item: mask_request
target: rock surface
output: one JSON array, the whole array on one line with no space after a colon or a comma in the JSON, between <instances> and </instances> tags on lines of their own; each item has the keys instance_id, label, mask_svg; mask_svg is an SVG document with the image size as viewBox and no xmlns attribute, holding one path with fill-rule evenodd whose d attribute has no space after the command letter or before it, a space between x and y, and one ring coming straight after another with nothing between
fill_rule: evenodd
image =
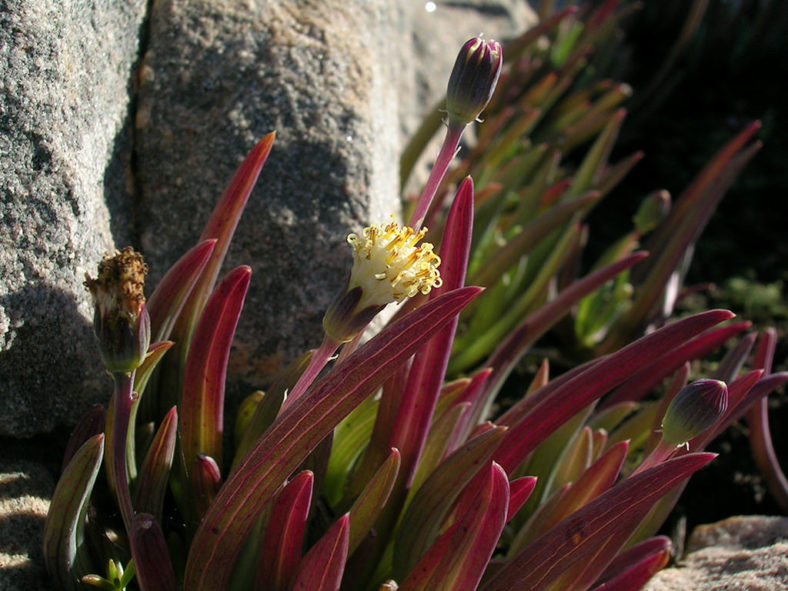
<instances>
[{"instance_id":1,"label":"rock surface","mask_svg":"<svg viewBox=\"0 0 788 591\"><path fill-rule=\"evenodd\" d=\"M131 244L141 248L152 266L151 284L196 240L211 208L244 155L265 132L277 130L277 141L240 226L227 265L251 264L253 277L231 362L234 380L245 393L296 353L319 344L321 313L346 274L349 256L345 235L398 210L397 160L402 141L442 92L458 46L480 31L496 36L512 35L532 22L532 12L522 0L480 0L436 6L430 13L424 3L356 0L243 2L213 0L101 3L86 9L81 2L13 1L0 6L0 194L0 390L0 435L27 437L73 423L94 401L106 402L108 383L98 363L90 327L92 312L82 281L106 250Z\"/></svg>"},{"instance_id":2,"label":"rock surface","mask_svg":"<svg viewBox=\"0 0 788 591\"><path fill-rule=\"evenodd\" d=\"M37 591L49 588L43 566L42 539L45 519L54 485L53 479L49 471L41 464L29 461L8 460L4 458L0 463L0 588L4 591Z\"/></svg>"},{"instance_id":3,"label":"rock surface","mask_svg":"<svg viewBox=\"0 0 788 591\"><path fill-rule=\"evenodd\" d=\"M89 4L77 1L41 0L34 2L11 0L0 4L0 392L0 435L28 436L50 430L60 421L70 422L93 402L106 399L106 381L96 355L90 328L92 313L82 282L86 273L116 241L130 240L130 196L125 186L131 146L128 121L131 103L130 83L146 1Z\"/></svg>"},{"instance_id":4,"label":"rock surface","mask_svg":"<svg viewBox=\"0 0 788 591\"><path fill-rule=\"evenodd\" d=\"M679 562L679 566L661 571L649 582L643 591L710 591L715 590L738 591L781 591L788 588L788 518L751 516L747 517L734 517L717 523L696 528L690 538L685 558Z\"/></svg>"}]
</instances>

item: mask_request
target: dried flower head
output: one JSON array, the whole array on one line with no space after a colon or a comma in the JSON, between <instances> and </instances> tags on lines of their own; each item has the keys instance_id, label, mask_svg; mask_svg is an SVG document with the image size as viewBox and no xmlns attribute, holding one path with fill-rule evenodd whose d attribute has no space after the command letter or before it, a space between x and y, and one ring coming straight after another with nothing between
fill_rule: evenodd
<instances>
[{"instance_id":1,"label":"dried flower head","mask_svg":"<svg viewBox=\"0 0 788 591\"><path fill-rule=\"evenodd\" d=\"M136 368L145 356L150 338L149 317L145 309L144 282L148 269L141 254L128 247L120 251L116 251L112 254L107 254L98 266L98 275L95 280L86 274L85 286L89 289L94 301L94 329L98 338L103 361L109 371L130 371Z\"/></svg>"},{"instance_id":2,"label":"dried flower head","mask_svg":"<svg viewBox=\"0 0 788 591\"><path fill-rule=\"evenodd\" d=\"M323 322L327 334L337 342L349 341L387 304L401 301L418 293L427 294L434 288L442 285L439 271L440 259L430 243L418 244L428 230L424 228L417 232L408 226L402 227L393 221L387 225L377 224L365 228L360 235L350 234L346 240L353 246L354 261L347 287L329 308Z\"/></svg>"}]
</instances>

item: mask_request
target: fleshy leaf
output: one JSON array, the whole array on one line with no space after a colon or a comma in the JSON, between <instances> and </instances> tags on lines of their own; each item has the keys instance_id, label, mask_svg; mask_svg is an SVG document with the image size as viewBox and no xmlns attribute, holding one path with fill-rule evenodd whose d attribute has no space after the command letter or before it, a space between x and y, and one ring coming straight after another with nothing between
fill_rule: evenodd
<instances>
[{"instance_id":1,"label":"fleshy leaf","mask_svg":"<svg viewBox=\"0 0 788 591\"><path fill-rule=\"evenodd\" d=\"M313 384L293 406L281 415L258 441L222 488L195 535L187 563L184 587L196 591L218 591L226 588L229 566L234 560L253 525L259 508L269 499L284 480L352 410L381 385L384 379L457 314L480 290L475 287L455 290L428 302L386 329Z\"/></svg>"},{"instance_id":2,"label":"fleshy leaf","mask_svg":"<svg viewBox=\"0 0 788 591\"><path fill-rule=\"evenodd\" d=\"M412 482L427 436L437 401L444 379L458 320L454 318L428 342L414 359L398 407L397 414L390 440L390 446L398 449L402 457L401 478L405 478L406 487ZM430 294L430 300L464 285L470 250L473 222L473 183L469 177L462 182L449 212L440 249L442 285Z\"/></svg>"},{"instance_id":3,"label":"fleshy leaf","mask_svg":"<svg viewBox=\"0 0 788 591\"><path fill-rule=\"evenodd\" d=\"M558 294L555 299L530 316L512 332L498 347L485 365L493 367L493 373L487 385L488 399L495 395L507 377L529 346L561 318L570 311L572 305L619 273L631 267L646 257L646 253L634 253L633 255L593 273L576 282Z\"/></svg>"},{"instance_id":4,"label":"fleshy leaf","mask_svg":"<svg viewBox=\"0 0 788 591\"><path fill-rule=\"evenodd\" d=\"M380 512L388 499L396 480L400 466L400 456L397 448L392 448L389 456L363 490L349 511L350 522L349 543L349 554L352 554L372 527Z\"/></svg>"},{"instance_id":5,"label":"fleshy leaf","mask_svg":"<svg viewBox=\"0 0 788 591\"><path fill-rule=\"evenodd\" d=\"M221 476L220 469L217 462L211 457L205 454L198 454L192 464L190 472L193 494L194 492L194 506L197 516L201 516L205 514L214 498L221 485Z\"/></svg>"},{"instance_id":6,"label":"fleshy leaf","mask_svg":"<svg viewBox=\"0 0 788 591\"><path fill-rule=\"evenodd\" d=\"M177 407L172 407L161 423L143 461L134 491L134 507L137 512L152 514L157 522L161 522L163 505L174 454L177 429Z\"/></svg>"},{"instance_id":7,"label":"fleshy leaf","mask_svg":"<svg viewBox=\"0 0 788 591\"><path fill-rule=\"evenodd\" d=\"M84 414L70 436L65 448L63 459L61 467L61 473L65 469L79 448L88 440L98 434L103 433L106 421L106 410L102 405L96 404Z\"/></svg>"},{"instance_id":8,"label":"fleshy leaf","mask_svg":"<svg viewBox=\"0 0 788 591\"><path fill-rule=\"evenodd\" d=\"M523 506L533 492L537 482L537 478L530 476L515 479L510 482L510 495L509 506L507 510L507 521L511 520Z\"/></svg>"},{"instance_id":9,"label":"fleshy leaf","mask_svg":"<svg viewBox=\"0 0 788 591\"><path fill-rule=\"evenodd\" d=\"M770 431L767 398L764 397L753 405L748 412L747 419L751 452L766 482L768 489L785 513L788 512L788 481L781 467L773 445ZM763 369L767 374L771 372L777 337L776 330L769 328L761 334L753 363L754 367Z\"/></svg>"},{"instance_id":10,"label":"fleshy leaf","mask_svg":"<svg viewBox=\"0 0 788 591\"><path fill-rule=\"evenodd\" d=\"M714 458L714 454L701 453L687 455L667 461L621 482L561 522L537 539L498 571L481 587L481 591L506 591L518 587L536 591L544 589L553 581L571 568L595 556L601 546L607 545L607 552L594 567L603 569L613 558L616 549L607 544L613 540L622 545L657 500Z\"/></svg>"},{"instance_id":11,"label":"fleshy leaf","mask_svg":"<svg viewBox=\"0 0 788 591\"><path fill-rule=\"evenodd\" d=\"M638 370L626 381L614 390L606 397L601 405L602 410L622 401L637 401L645 396L665 378L680 368L685 362L700 358L717 349L725 342L737 334L749 328L750 322L736 322L729 325L708 331L678 346L672 351Z\"/></svg>"},{"instance_id":12,"label":"fleshy leaf","mask_svg":"<svg viewBox=\"0 0 788 591\"><path fill-rule=\"evenodd\" d=\"M504 437L505 428L495 427L471 439L442 462L414 495L405 512L399 527L394 549L394 578L400 577L416 564L435 539L449 511L461 492L473 478L480 467L487 462Z\"/></svg>"},{"instance_id":13,"label":"fleshy leaf","mask_svg":"<svg viewBox=\"0 0 788 591\"><path fill-rule=\"evenodd\" d=\"M198 454L210 455L221 467L224 399L225 381L230 348L252 272L249 267L239 267L229 273L217 287L207 303L195 335L187 360L184 376L184 387L181 404L180 422L181 448L187 470Z\"/></svg>"},{"instance_id":14,"label":"fleshy leaf","mask_svg":"<svg viewBox=\"0 0 788 591\"><path fill-rule=\"evenodd\" d=\"M276 497L261 548L255 585L257 591L288 591L302 556L301 552L306 524L311 502L314 476L311 471L302 471L289 482Z\"/></svg>"},{"instance_id":15,"label":"fleshy leaf","mask_svg":"<svg viewBox=\"0 0 788 591\"><path fill-rule=\"evenodd\" d=\"M666 548L658 550L625 569L620 574L600 585L594 587L592 591L638 591L660 570L666 566L670 558L670 549Z\"/></svg>"},{"instance_id":16,"label":"fleshy leaf","mask_svg":"<svg viewBox=\"0 0 788 591\"><path fill-rule=\"evenodd\" d=\"M404 591L474 591L477 587L505 524L509 502L509 485L507 476L501 467L491 462L485 470L478 491L465 491L474 498L461 504L469 509L461 513L458 519L432 546L413 568L400 587Z\"/></svg>"},{"instance_id":17,"label":"fleshy leaf","mask_svg":"<svg viewBox=\"0 0 788 591\"><path fill-rule=\"evenodd\" d=\"M82 547L84 520L90 496L102 462L104 446L104 434L97 434L86 441L75 453L59 480L53 495L44 528L43 553L46 567L53 580L60 589L77 590L79 578L92 570Z\"/></svg>"},{"instance_id":18,"label":"fleshy leaf","mask_svg":"<svg viewBox=\"0 0 788 591\"><path fill-rule=\"evenodd\" d=\"M168 549L161 527L151 514L140 513L134 517L129 538L134 564L136 578L142 591L176 591L177 587L175 575Z\"/></svg>"},{"instance_id":19,"label":"fleshy leaf","mask_svg":"<svg viewBox=\"0 0 788 591\"><path fill-rule=\"evenodd\" d=\"M637 573L642 574L644 570L651 570L649 577L662 568L670 557L672 545L670 539L664 536L657 536L643 541L620 553L611 563L597 580L602 586L595 587L594 591L600 589L622 591L626 590L637 591L649 579L641 580ZM631 576L633 582L640 580L640 586L618 587ZM649 567L662 562L654 571ZM661 560L651 561L655 556L659 556ZM608 582L611 587L604 587Z\"/></svg>"},{"instance_id":20,"label":"fleshy leaf","mask_svg":"<svg viewBox=\"0 0 788 591\"><path fill-rule=\"evenodd\" d=\"M516 425L508 431L495 458L506 470L514 470L530 452L559 426L629 376L634 368L639 366L644 360L658 357L673 349L676 345L733 316L730 312L723 310L713 310L683 319L668 325L644 337L593 365L587 370L576 375L545 396L534 395L536 406Z\"/></svg>"},{"instance_id":21,"label":"fleshy leaf","mask_svg":"<svg viewBox=\"0 0 788 591\"><path fill-rule=\"evenodd\" d=\"M161 280L147 302L151 323L151 330L152 342L164 341L168 339L182 309L196 282L206 265L216 245L217 239L209 239L199 243L180 258L167 272Z\"/></svg>"},{"instance_id":22,"label":"fleshy leaf","mask_svg":"<svg viewBox=\"0 0 788 591\"><path fill-rule=\"evenodd\" d=\"M302 560L298 567L298 572L291 591L339 591L348 553L350 523L348 514L344 514L307 553Z\"/></svg>"}]
</instances>

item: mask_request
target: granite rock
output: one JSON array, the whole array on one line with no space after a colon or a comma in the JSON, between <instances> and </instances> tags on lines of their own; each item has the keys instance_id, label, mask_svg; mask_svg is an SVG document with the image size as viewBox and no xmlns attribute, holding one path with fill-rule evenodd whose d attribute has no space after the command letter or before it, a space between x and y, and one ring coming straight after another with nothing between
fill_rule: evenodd
<instances>
[{"instance_id":1,"label":"granite rock","mask_svg":"<svg viewBox=\"0 0 788 591\"><path fill-rule=\"evenodd\" d=\"M231 380L240 394L264 384L265 377L298 352L319 343L321 313L346 274L350 255L344 240L347 233L398 211L397 158L404 139L443 92L458 46L479 32L498 37L512 36L533 22L533 14L523 0L474 0L446 3L375 0L284 0L233 2L220 0L99 3L12 0L0 6L0 300L0 435L27 437L73 423L94 401L106 402L110 383L100 367L91 330L91 307L81 281L106 251L132 244L143 251L151 265L151 286L197 238L212 206L245 154L263 134L276 129L277 141L238 230L226 267L250 263L254 273L231 361Z\"/></svg>"},{"instance_id":2,"label":"granite rock","mask_svg":"<svg viewBox=\"0 0 788 591\"><path fill-rule=\"evenodd\" d=\"M242 394L266 385L266 379L286 361L320 343L322 313L345 280L351 260L346 234L398 212L398 155L405 136L443 92L458 47L485 24L507 35L528 26L525 3L475 2L427 13L422 4L381 0L334 0L322 2L279 1L239 4L230 9L219 3L156 2L151 19L151 40L144 59L137 123L142 243L155 282L176 257L194 243L217 197L248 149L265 133L276 130L276 142L242 218L225 269L248 263L254 272L231 355L231 381Z\"/></svg>"},{"instance_id":3,"label":"granite rock","mask_svg":"<svg viewBox=\"0 0 788 591\"><path fill-rule=\"evenodd\" d=\"M107 399L106 381L96 355L90 326L92 313L82 282L86 273L116 241L128 241L132 226L130 193L126 189L131 143L129 116L131 104L130 79L146 4L144 0L110 3L87 3L75 0L10 0L0 4L0 392L0 435L28 436L50 430L60 421L71 422L94 401Z\"/></svg>"},{"instance_id":4,"label":"granite rock","mask_svg":"<svg viewBox=\"0 0 788 591\"><path fill-rule=\"evenodd\" d=\"M714 524L701 526L695 529L689 541L686 554L677 567L665 569L656 574L643 591L710 591L715 590L738 591L781 591L788 588L788 518L778 517L747 516L730 518Z\"/></svg>"}]
</instances>

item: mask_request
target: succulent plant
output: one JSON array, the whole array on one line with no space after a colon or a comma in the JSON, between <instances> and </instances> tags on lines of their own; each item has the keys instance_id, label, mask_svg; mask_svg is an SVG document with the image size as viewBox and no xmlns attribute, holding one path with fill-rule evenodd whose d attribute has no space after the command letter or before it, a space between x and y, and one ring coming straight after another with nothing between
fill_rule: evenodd
<instances>
[{"instance_id":1,"label":"succulent plant","mask_svg":"<svg viewBox=\"0 0 788 591\"><path fill-rule=\"evenodd\" d=\"M639 588L669 560L670 541L655 534L690 476L715 457L702 449L721 431L788 379L788 373L769 374L774 335L763 336L750 370L742 372L756 337L745 336L708 380L688 384L690 363L748 329L723 309L670 320L686 255L722 192L753 152L744 146L757 127L751 126L722 151L669 212L664 194L648 196L633 229L585 275L579 272L586 215L638 159L608 165L607 159L624 114L616 108L627 93L623 85L584 77L590 47L603 46L622 17L614 1L581 19L572 8L556 14L502 49L496 42L472 39L461 50L456 68L477 68L451 76L446 140L406 226L377 224L347 238L355 255L346 286L325 314L323 344L286 367L266 392L254 392L241 404L232 438L224 438L224 387L230 346L252 273L242 266L219 278L219 271L242 210L275 140L270 133L251 150L217 205L198 243L173 266L145 303L137 298L119 333L93 280L100 352L117 384L108 409L91 409L74 432L46 524L44 554L50 574L58 588L139 589L143 591L294 590L619 590ZM498 396L521 357L548 331L565 344L571 367L551 379L547 359L513 401ZM485 121L467 158L449 168L464 130L486 106ZM360 335L372 316L396 301L399 309L380 333L362 345ZM591 146L574 172L561 158L591 141ZM126 293L123 287L101 283L113 302ZM637 251L637 242L649 232L654 254ZM126 250L116 264L141 258ZM500 74L498 96L486 104ZM502 50L512 64L501 72ZM146 343L144 357L132 350Z\"/></svg>"}]
</instances>

